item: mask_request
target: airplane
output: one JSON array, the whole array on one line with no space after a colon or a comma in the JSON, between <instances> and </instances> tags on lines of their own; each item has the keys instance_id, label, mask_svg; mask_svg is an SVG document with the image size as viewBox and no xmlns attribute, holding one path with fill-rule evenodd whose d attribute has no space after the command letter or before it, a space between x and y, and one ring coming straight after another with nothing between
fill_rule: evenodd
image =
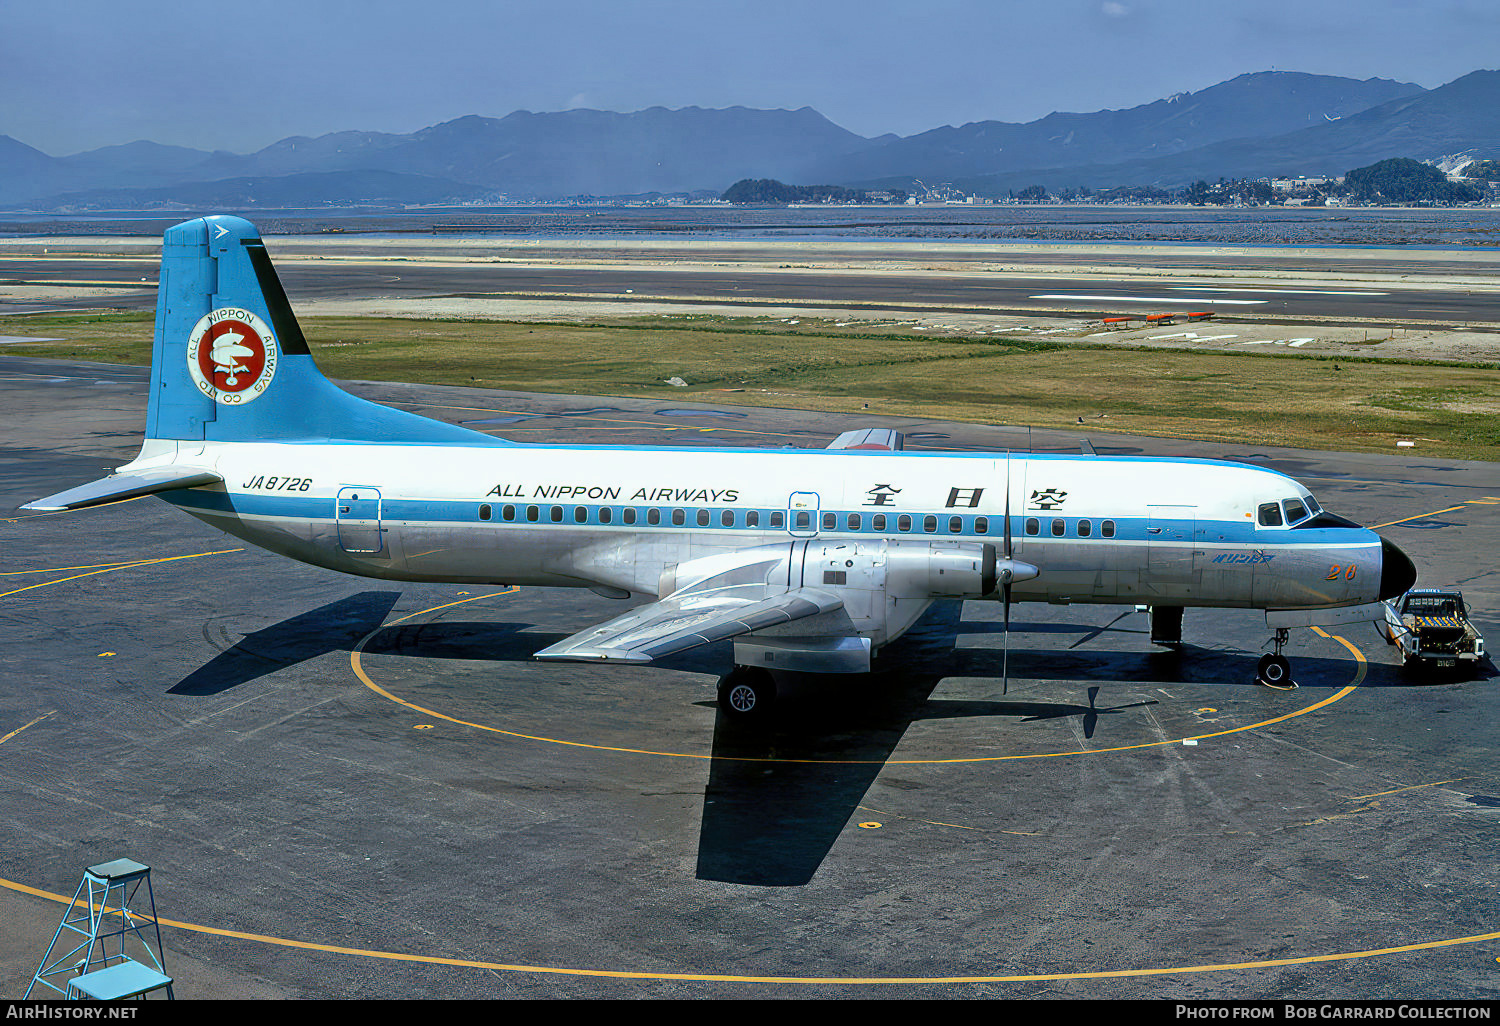
<instances>
[{"instance_id":1,"label":"airplane","mask_svg":"<svg viewBox=\"0 0 1500 1026\"><path fill-rule=\"evenodd\" d=\"M1184 607L1264 609L1276 650L1259 660L1258 682L1291 687L1283 646L1292 627L1374 621L1416 582L1416 567L1393 542L1322 508L1305 486L1269 468L1203 459L1044 454L905 451L899 432L875 428L845 432L823 450L515 443L360 399L338 388L319 372L257 229L242 218L218 215L183 222L164 233L146 426L140 454L109 477L34 501L25 510L74 510L147 494L259 547L320 567L391 581L585 588L610 598L650 601L534 653L537 659L638 664L732 638L734 668L719 681L718 705L733 721L764 721L776 699L775 671L869 673L873 654L902 636L936 600L987 599L1004 603L1006 632L1014 602L1138 604L1151 609L1153 641L1179 644Z\"/></svg>"}]
</instances>

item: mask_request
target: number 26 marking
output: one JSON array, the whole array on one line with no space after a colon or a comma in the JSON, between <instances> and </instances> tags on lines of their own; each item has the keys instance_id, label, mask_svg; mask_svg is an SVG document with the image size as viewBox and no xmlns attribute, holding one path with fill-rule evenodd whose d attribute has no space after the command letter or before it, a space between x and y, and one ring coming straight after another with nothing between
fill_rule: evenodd
<instances>
[{"instance_id":1,"label":"number 26 marking","mask_svg":"<svg viewBox=\"0 0 1500 1026\"><path fill-rule=\"evenodd\" d=\"M1325 580L1335 580L1342 577L1347 580L1352 580L1356 575L1356 565L1351 564L1346 567L1335 565L1331 566Z\"/></svg>"}]
</instances>

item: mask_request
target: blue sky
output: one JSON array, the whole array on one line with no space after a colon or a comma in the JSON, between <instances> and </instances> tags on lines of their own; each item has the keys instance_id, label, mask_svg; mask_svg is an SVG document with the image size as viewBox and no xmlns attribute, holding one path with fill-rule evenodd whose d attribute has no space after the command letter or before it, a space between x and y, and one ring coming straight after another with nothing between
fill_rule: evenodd
<instances>
[{"instance_id":1,"label":"blue sky","mask_svg":"<svg viewBox=\"0 0 1500 1026\"><path fill-rule=\"evenodd\" d=\"M1264 69L1389 78L1433 88L1476 69L1500 67L1500 3L1495 0L947 0L758 0L751 2L708 0L253 0L0 0L0 132L55 155L145 138L164 143L248 152L285 137L349 129L406 132L466 114L500 116L518 109L549 111L583 107L630 112L652 106L812 108L861 135L907 134L978 120L1030 121L1052 112L1129 107Z\"/></svg>"}]
</instances>

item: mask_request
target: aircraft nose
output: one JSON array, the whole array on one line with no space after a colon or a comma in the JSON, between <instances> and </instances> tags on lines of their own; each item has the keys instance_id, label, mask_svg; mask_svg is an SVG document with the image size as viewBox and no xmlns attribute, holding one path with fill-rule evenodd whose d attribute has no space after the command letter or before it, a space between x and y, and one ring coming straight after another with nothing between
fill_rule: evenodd
<instances>
[{"instance_id":1,"label":"aircraft nose","mask_svg":"<svg viewBox=\"0 0 1500 1026\"><path fill-rule=\"evenodd\" d=\"M1382 570L1378 597L1382 600L1393 599L1403 594L1415 584L1417 576L1416 568L1408 556L1398 547L1389 540L1382 538Z\"/></svg>"}]
</instances>

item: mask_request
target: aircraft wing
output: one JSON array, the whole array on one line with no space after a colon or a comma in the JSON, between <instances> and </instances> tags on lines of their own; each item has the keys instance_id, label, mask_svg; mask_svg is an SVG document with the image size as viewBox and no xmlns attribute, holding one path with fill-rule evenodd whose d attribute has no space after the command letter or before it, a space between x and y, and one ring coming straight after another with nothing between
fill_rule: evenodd
<instances>
[{"instance_id":1,"label":"aircraft wing","mask_svg":"<svg viewBox=\"0 0 1500 1026\"><path fill-rule=\"evenodd\" d=\"M904 447L904 439L902 433L893 429L869 428L843 432L824 448L834 450L902 451Z\"/></svg>"},{"instance_id":2,"label":"aircraft wing","mask_svg":"<svg viewBox=\"0 0 1500 1026\"><path fill-rule=\"evenodd\" d=\"M24 510L49 512L80 509L169 490L221 483L222 476L212 471L199 468L170 466L117 474L28 503L20 508Z\"/></svg>"},{"instance_id":3,"label":"aircraft wing","mask_svg":"<svg viewBox=\"0 0 1500 1026\"><path fill-rule=\"evenodd\" d=\"M830 592L804 587L756 598L748 597L742 587L706 591L698 590L643 605L598 626L580 632L535 654L535 658L546 660L643 663L684 650L841 608L843 602Z\"/></svg>"}]
</instances>

